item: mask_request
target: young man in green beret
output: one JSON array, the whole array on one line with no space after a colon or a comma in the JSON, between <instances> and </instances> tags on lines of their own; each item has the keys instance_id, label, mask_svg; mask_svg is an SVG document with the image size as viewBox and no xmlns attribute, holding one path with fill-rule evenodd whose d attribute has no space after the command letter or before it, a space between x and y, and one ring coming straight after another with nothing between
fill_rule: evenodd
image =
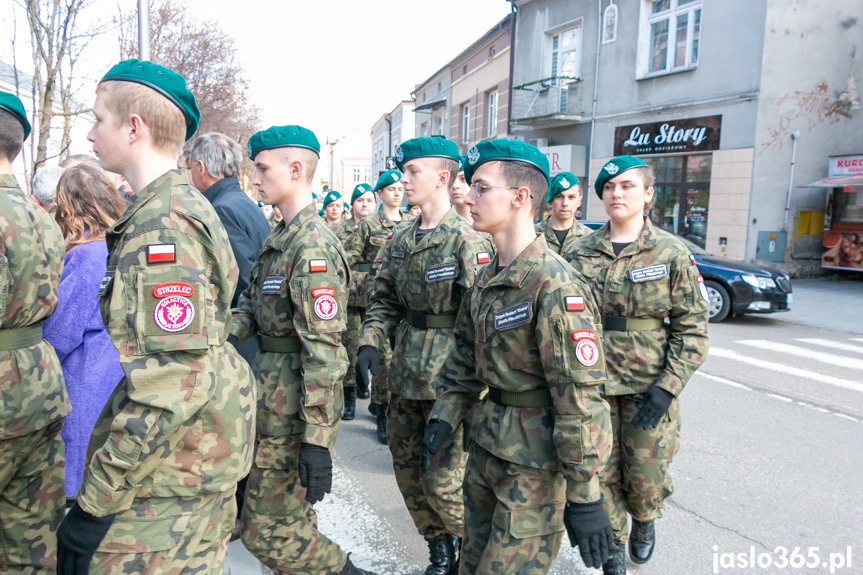
<instances>
[{"instance_id":1,"label":"young man in green beret","mask_svg":"<svg viewBox=\"0 0 863 575\"><path fill-rule=\"evenodd\" d=\"M361 301L358 290L360 277L363 273L355 265L351 265L351 272L352 280L349 293L347 312L346 328L342 335L342 342L348 353L348 365L346 374L343 381L345 404L342 419L352 421L355 417L355 410L357 395L355 369L356 356L359 343L359 329L364 317L366 304ZM362 219L372 214L375 204L375 198L371 186L365 182L355 186L351 199L351 217L332 228L344 249L349 240L356 232ZM366 392L365 398L369 397Z\"/></svg>"},{"instance_id":2,"label":"young man in green beret","mask_svg":"<svg viewBox=\"0 0 863 575\"><path fill-rule=\"evenodd\" d=\"M351 237L346 245L346 254L354 272L354 278L357 289L357 300L363 320L370 302L372 285L380 265L380 252L382 247L398 227L404 224L411 219L403 216L399 208L404 191L401 181L402 173L396 170L390 170L381 175L372 191L378 194L380 201L380 210L360 223L355 234ZM380 443L387 444L387 413L390 395L387 383L388 373L392 351L388 339L378 351L380 362L378 373L371 381L371 399L369 410L377 418L377 436ZM360 391L368 393L368 387Z\"/></svg>"},{"instance_id":3,"label":"young man in green beret","mask_svg":"<svg viewBox=\"0 0 863 575\"><path fill-rule=\"evenodd\" d=\"M59 573L89 574L137 573L150 564L175 573L220 570L236 514L235 485L250 469L254 435L254 384L248 364L226 340L232 295L236 286L238 270L226 233L211 203L188 185L186 174L175 166L183 144L196 132L199 116L197 105L182 76L148 61L126 60L113 67L99 83L93 111L96 121L88 136L103 168L123 175L136 193L120 220L107 231L107 272L98 291L102 319L118 352L125 377L119 382L95 426L89 446L89 462L75 503L58 531Z\"/></svg>"},{"instance_id":4,"label":"young man in green beret","mask_svg":"<svg viewBox=\"0 0 863 575\"><path fill-rule=\"evenodd\" d=\"M388 438L397 482L419 533L429 541L431 565L426 570L427 575L446 575L454 569L457 540L463 533L463 508L462 485L465 458L460 421L452 423L456 430L431 460L428 469L420 471L420 446L438 390L445 383L440 374L444 359L452 352L455 316L467 291L473 283L477 269L490 259L491 244L462 219L450 204L450 190L459 166L460 155L456 143L443 138L416 138L400 144L395 156L408 201L421 207L421 216L411 226L396 230L382 250L380 268L374 281L370 307L363 325L357 364L357 377L361 380L378 370L379 351L394 331L395 339L389 384L392 395L389 405Z\"/></svg>"},{"instance_id":5,"label":"young man in green beret","mask_svg":"<svg viewBox=\"0 0 863 575\"><path fill-rule=\"evenodd\" d=\"M461 157L458 173L454 181L450 195L450 200L459 215L466 219L471 224L473 220L470 212L470 207L465 204L465 198L469 190L468 186L465 179L464 168L464 162L465 158Z\"/></svg>"},{"instance_id":6,"label":"young man in green beret","mask_svg":"<svg viewBox=\"0 0 863 575\"><path fill-rule=\"evenodd\" d=\"M630 560L638 564L649 562L656 545L654 521L663 516L665 499L672 494L672 479L668 469L680 443L680 419L678 397L687 382L707 356L708 294L688 249L677 236L655 227L645 214L653 202L655 173L643 160L630 156L616 156L602 167L593 186L610 218L601 229L578 239L563 255L590 284L602 317L608 376L602 392L610 407L614 441L611 456L600 477L604 503L614 529L615 546L611 559L603 568L606 575L625 575L625 547L628 539ZM628 532L627 513L633 517L632 532Z\"/></svg>"},{"instance_id":7,"label":"young man in green beret","mask_svg":"<svg viewBox=\"0 0 863 575\"><path fill-rule=\"evenodd\" d=\"M344 209L343 202L341 200L342 197L339 191L332 190L325 195L323 203L323 216L327 224L334 226L338 224L342 221L341 217Z\"/></svg>"},{"instance_id":8,"label":"young man in green beret","mask_svg":"<svg viewBox=\"0 0 863 575\"><path fill-rule=\"evenodd\" d=\"M466 574L547 574L555 559L565 527L588 567L598 568L606 558L611 541L611 526L602 505L597 473L610 452L610 424L607 406L599 396L599 387L605 380L597 312L586 283L534 232L533 215L548 187L548 159L536 148L515 140L482 141L469 151L465 175L471 187L465 200L474 218L473 228L491 234L497 251L464 298L455 325L455 343L442 371L443 380L423 444L423 460L434 456L487 389L473 417L470 452L465 479L465 534L459 573Z\"/></svg>"},{"instance_id":9,"label":"young man in green beret","mask_svg":"<svg viewBox=\"0 0 863 575\"><path fill-rule=\"evenodd\" d=\"M567 250L576 239L593 231L575 219L575 215L582 202L582 194L579 179L570 172L562 172L552 178L548 189L546 201L551 206L551 213L547 219L536 225L536 234L545 236L549 248L560 254Z\"/></svg>"},{"instance_id":10,"label":"young man in green beret","mask_svg":"<svg viewBox=\"0 0 863 575\"><path fill-rule=\"evenodd\" d=\"M242 539L246 547L266 565L278 573L343 574L367 573L356 568L339 546L318 532L314 506L332 487L332 453L343 408L342 380L348 359L340 338L345 326L350 274L341 245L330 227L316 217L310 189L320 152L319 142L309 129L293 125L272 127L249 138L249 156L255 164L254 182L264 203L278 206L284 219L268 236L252 269L250 283L233 314L231 337L243 341L259 331L262 335L262 348L253 364L257 381L257 449L248 483L242 517Z\"/></svg>"},{"instance_id":11,"label":"young man in green beret","mask_svg":"<svg viewBox=\"0 0 863 575\"><path fill-rule=\"evenodd\" d=\"M0 91L0 295L0 394L3 398L3 414L0 420L0 526L4 543L0 550L0 564L4 573L54 573L56 566L57 530L65 510L64 472L65 460L61 428L70 408L60 363L52 346L42 338L42 322L53 313L58 301L58 286L64 263L63 235L54 220L45 210L38 208L18 185L13 173L12 163L21 150L31 130L22 102L13 94Z\"/></svg>"}]
</instances>

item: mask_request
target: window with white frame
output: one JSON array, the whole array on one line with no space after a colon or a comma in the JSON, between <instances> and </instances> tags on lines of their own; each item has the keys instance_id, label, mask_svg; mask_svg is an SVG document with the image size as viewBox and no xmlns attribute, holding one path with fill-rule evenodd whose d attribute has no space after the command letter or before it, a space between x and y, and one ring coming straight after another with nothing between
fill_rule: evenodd
<instances>
[{"instance_id":1,"label":"window with white frame","mask_svg":"<svg viewBox=\"0 0 863 575\"><path fill-rule=\"evenodd\" d=\"M603 32L602 43L605 44L616 41L617 28L618 10L617 6L613 2L605 9L603 17Z\"/></svg>"},{"instance_id":2,"label":"window with white frame","mask_svg":"<svg viewBox=\"0 0 863 575\"><path fill-rule=\"evenodd\" d=\"M353 167L353 180L354 184L358 184L361 180L361 168L357 167Z\"/></svg>"},{"instance_id":3,"label":"window with white frame","mask_svg":"<svg viewBox=\"0 0 863 575\"><path fill-rule=\"evenodd\" d=\"M580 77L581 28L580 22L578 25L551 35L551 66L550 75L570 81Z\"/></svg>"},{"instance_id":4,"label":"window with white frame","mask_svg":"<svg viewBox=\"0 0 863 575\"><path fill-rule=\"evenodd\" d=\"M702 0L646 0L648 7L648 41L647 74L665 73L697 66L699 48Z\"/></svg>"},{"instance_id":5,"label":"window with white frame","mask_svg":"<svg viewBox=\"0 0 863 575\"><path fill-rule=\"evenodd\" d=\"M462 124L461 137L464 144L468 144L470 137L470 130L469 126L470 122L470 105L465 103L462 107Z\"/></svg>"},{"instance_id":6,"label":"window with white frame","mask_svg":"<svg viewBox=\"0 0 863 575\"><path fill-rule=\"evenodd\" d=\"M487 105L487 137L493 137L497 135L497 122L498 116L497 112L498 106L498 92L495 91L488 94Z\"/></svg>"}]
</instances>

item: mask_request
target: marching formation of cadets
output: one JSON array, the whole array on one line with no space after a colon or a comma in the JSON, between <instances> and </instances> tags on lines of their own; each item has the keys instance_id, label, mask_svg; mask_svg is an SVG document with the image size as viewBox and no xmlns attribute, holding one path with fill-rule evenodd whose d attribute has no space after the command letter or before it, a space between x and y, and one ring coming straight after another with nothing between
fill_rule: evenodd
<instances>
[{"instance_id":1,"label":"marching formation of cadets","mask_svg":"<svg viewBox=\"0 0 863 575\"><path fill-rule=\"evenodd\" d=\"M587 566L624 575L626 554L634 564L650 561L657 539L655 525L672 490L669 466L680 442L679 394L708 351L706 290L685 245L644 217L653 200L653 171L639 158L620 156L605 163L593 185L611 220L594 233L574 219L582 198L582 184L568 171L550 179L548 159L535 147L506 139L479 142L462 158L455 142L439 137L406 140L395 153L397 168L353 189L346 221L342 196L330 191L319 215L310 191L321 148L312 131L297 125L275 126L252 135L247 146L260 199L282 214L243 278L211 195L196 192L175 162L183 145L197 130L200 111L182 76L148 61L126 60L113 67L98 84L90 140L103 168L123 175L136 194L107 234L107 270L97 294L101 316L124 372L92 430L84 473L73 505L66 511L62 425L70 407L58 358L42 336L42 322L54 312L63 264L63 237L55 222L20 190L10 167L31 130L23 106L12 94L0 93L0 388L3 400L0 460L0 570L4 573L220 573L234 524L247 549L276 573L359 574L347 551L318 531L314 505L332 490L334 445L341 420L354 419L357 397L370 397L379 440L389 446L398 490L429 552L428 575L548 573L566 532ZM545 199L552 215L535 227L533 217ZM415 217L398 210L403 196L420 214ZM256 342L251 355L237 353L247 339Z\"/></svg>"}]
</instances>

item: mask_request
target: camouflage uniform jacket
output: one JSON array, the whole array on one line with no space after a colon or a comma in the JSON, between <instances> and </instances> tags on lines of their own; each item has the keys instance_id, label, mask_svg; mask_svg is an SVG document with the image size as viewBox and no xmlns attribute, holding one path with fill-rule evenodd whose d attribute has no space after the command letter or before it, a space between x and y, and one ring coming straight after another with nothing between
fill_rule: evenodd
<instances>
[{"instance_id":1,"label":"camouflage uniform jacket","mask_svg":"<svg viewBox=\"0 0 863 575\"><path fill-rule=\"evenodd\" d=\"M386 241L392 237L396 229L410 225L412 218L404 213L402 220L396 222L390 219L381 211L368 216L359 222L356 232L348 239L345 250L354 280L356 291L355 297L351 297L351 305L367 309L369 305L375 276L380 268L382 260L380 253ZM359 265L368 266L368 271L360 271Z\"/></svg>"},{"instance_id":2,"label":"camouflage uniform jacket","mask_svg":"<svg viewBox=\"0 0 863 575\"><path fill-rule=\"evenodd\" d=\"M437 315L456 315L467 290L472 284L479 265L487 262L492 251L490 243L457 214L454 208L450 208L437 227L415 244L415 234L422 220L418 217L411 226L399 228L382 249L380 268L374 280L371 303L361 330L360 345L371 345L380 350L392 330L396 331L389 381L391 390L407 400L434 400L436 387L442 383L440 372L443 362L453 349L452 328L417 328L406 321L407 311Z\"/></svg>"},{"instance_id":3,"label":"camouflage uniform jacket","mask_svg":"<svg viewBox=\"0 0 863 575\"><path fill-rule=\"evenodd\" d=\"M577 220L576 219L564 239L563 245L558 241L557 237L551 227L548 219L545 219L534 227L537 235L544 235L550 249L554 250L558 254L566 253L570 249L572 244L579 238L592 232L591 229Z\"/></svg>"},{"instance_id":4,"label":"camouflage uniform jacket","mask_svg":"<svg viewBox=\"0 0 863 575\"><path fill-rule=\"evenodd\" d=\"M0 175L0 329L6 330L39 324L53 313L57 305L58 286L63 267L64 249L61 231L49 214L35 204L20 188L13 175ZM36 345L20 349L0 351L0 393L3 408L0 417L0 439L19 437L45 428L66 416L70 410L60 363L51 345L43 340Z\"/></svg>"},{"instance_id":5,"label":"camouflage uniform jacket","mask_svg":"<svg viewBox=\"0 0 863 575\"><path fill-rule=\"evenodd\" d=\"M257 423L259 433L270 436L303 435L303 442L332 448L336 439L339 417L337 401L341 402L341 381L347 369L347 354L341 342L341 332L345 330L348 289L351 279L344 253L330 226L318 216L314 204L304 207L290 223L281 222L267 238L251 271L250 283L233 312L232 332L241 342L259 331L266 336L299 338L303 350L298 354L270 353L263 352L256 357L255 367L258 384L258 408Z\"/></svg>"},{"instance_id":6,"label":"camouflage uniform jacket","mask_svg":"<svg viewBox=\"0 0 863 575\"><path fill-rule=\"evenodd\" d=\"M334 233L344 249L348 240L358 229L359 222L355 221L353 216L349 217L349 218L331 226Z\"/></svg>"},{"instance_id":7,"label":"camouflage uniform jacket","mask_svg":"<svg viewBox=\"0 0 863 575\"><path fill-rule=\"evenodd\" d=\"M657 318L666 320L664 327L652 330L630 331L605 331L604 345L608 363L608 379L604 393L608 395L624 395L641 393L654 383L675 396L679 395L687 381L706 358L709 345L707 334L708 304L701 277L685 245L672 234L656 228L647 218L641 236L616 256L609 236L609 224L575 242L564 256L587 280L602 313L632 318Z\"/></svg>"},{"instance_id":8,"label":"camouflage uniform jacket","mask_svg":"<svg viewBox=\"0 0 863 575\"><path fill-rule=\"evenodd\" d=\"M248 365L226 341L231 302L238 272L227 235L210 201L189 186L184 172L174 169L157 178L138 193L117 222L107 231L108 260L106 273L99 290L101 314L125 374L96 423L89 445L89 466L79 491L78 501L87 512L100 517L129 509L135 498L164 497L191 497L230 490L250 470L254 437L254 384Z\"/></svg>"},{"instance_id":9,"label":"camouflage uniform jacket","mask_svg":"<svg viewBox=\"0 0 863 575\"><path fill-rule=\"evenodd\" d=\"M443 382L430 419L441 419L456 427L487 386L510 392L528 392L548 389L552 402L552 407L514 407L497 405L486 395L473 418L472 439L480 446L501 459L525 466L563 472L567 482L567 499L574 502L591 502L599 499L598 471L609 455L612 443L610 418L607 406L598 393L606 379L598 312L587 285L562 258L550 250L544 238L540 236L497 276L498 255L477 274L476 282L462 302L454 333L455 344L443 368ZM581 341L588 341L589 354L576 355L576 349Z\"/></svg>"}]
</instances>

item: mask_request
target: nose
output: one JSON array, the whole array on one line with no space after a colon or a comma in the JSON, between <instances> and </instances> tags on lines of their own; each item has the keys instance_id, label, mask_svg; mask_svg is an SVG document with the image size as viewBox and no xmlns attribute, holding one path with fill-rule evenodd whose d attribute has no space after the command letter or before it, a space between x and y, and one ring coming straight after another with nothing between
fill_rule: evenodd
<instances>
[{"instance_id":1,"label":"nose","mask_svg":"<svg viewBox=\"0 0 863 575\"><path fill-rule=\"evenodd\" d=\"M95 130L95 125L91 127L91 128L88 132L86 138L89 142L93 143L95 142L94 138L93 133Z\"/></svg>"}]
</instances>

